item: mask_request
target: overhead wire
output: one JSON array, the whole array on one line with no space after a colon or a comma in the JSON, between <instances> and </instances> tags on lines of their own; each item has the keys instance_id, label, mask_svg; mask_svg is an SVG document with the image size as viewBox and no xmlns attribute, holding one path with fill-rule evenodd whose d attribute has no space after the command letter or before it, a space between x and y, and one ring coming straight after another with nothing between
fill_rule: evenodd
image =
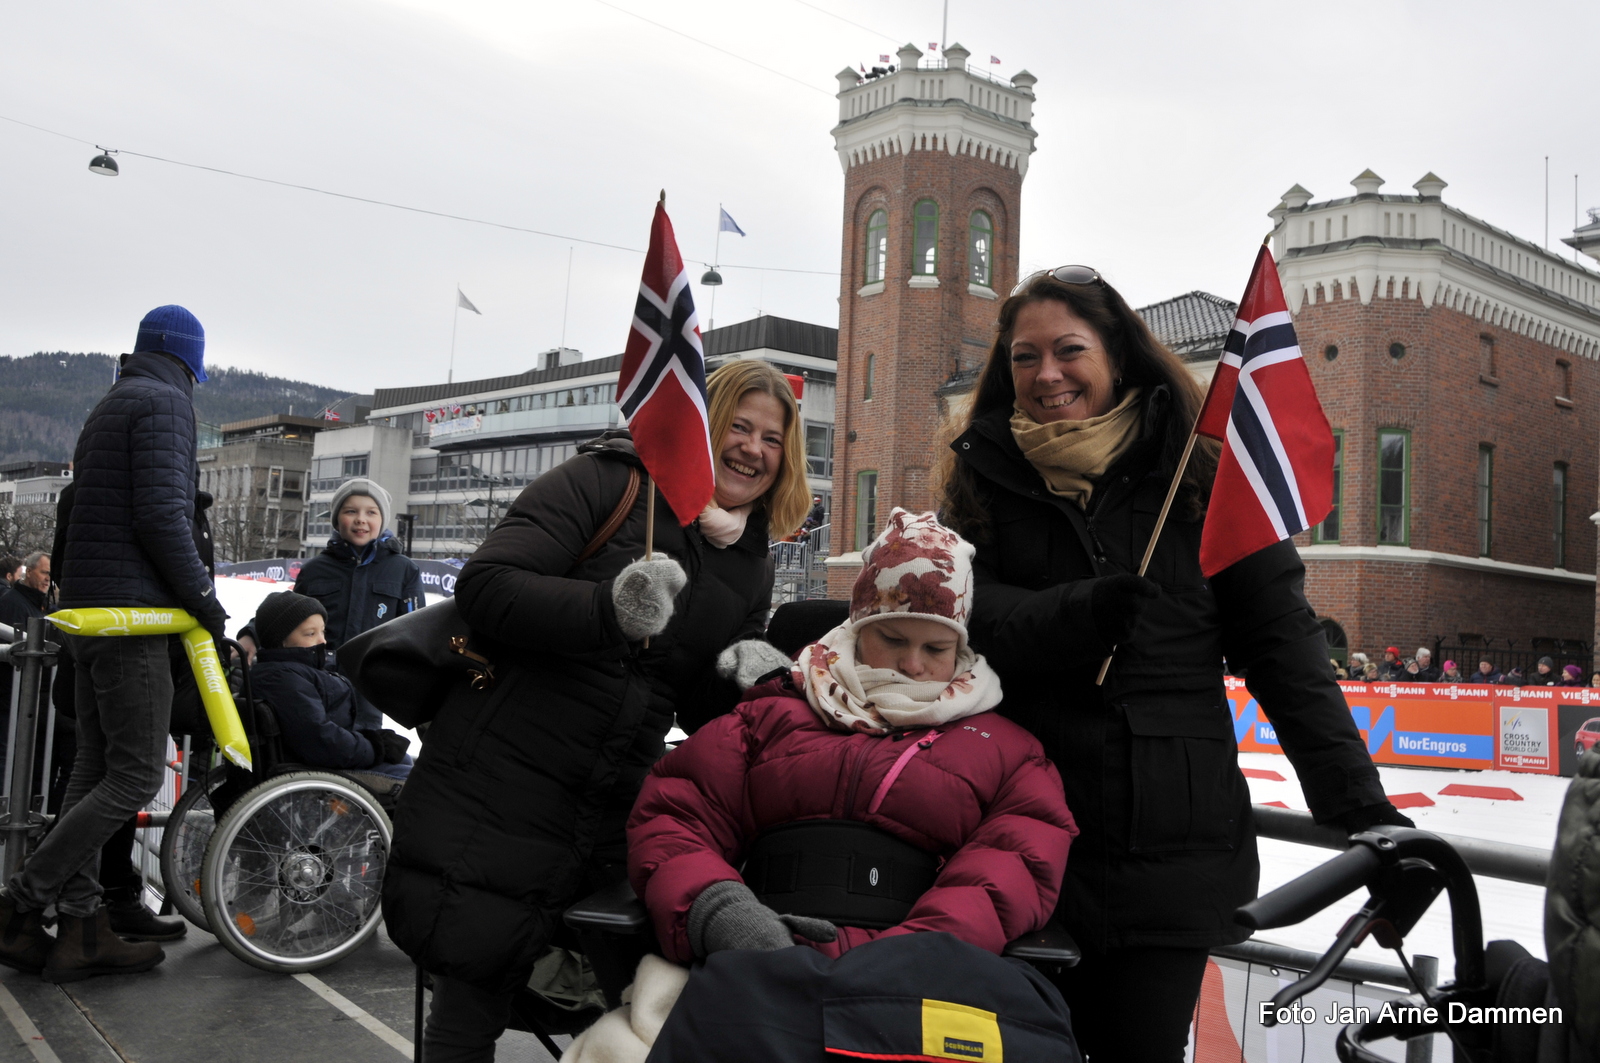
<instances>
[{"instance_id":1,"label":"overhead wire","mask_svg":"<svg viewBox=\"0 0 1600 1063\"><path fill-rule=\"evenodd\" d=\"M523 233L644 255L644 249L491 220L456 214L320 188L315 186L264 177L223 168L164 157L123 148L114 148L110 152L168 164L341 199ZM760 271L832 276L839 276L838 272L793 268L719 263L718 267ZM82 144L102 149L96 142L0 114L1 120ZM691 262L709 266L708 260L689 258Z\"/></svg>"},{"instance_id":2,"label":"overhead wire","mask_svg":"<svg viewBox=\"0 0 1600 1063\"><path fill-rule=\"evenodd\" d=\"M891 41L899 41L898 37L884 32L880 30L852 20L806 0L792 0L796 3L859 29L864 30Z\"/></svg>"}]
</instances>

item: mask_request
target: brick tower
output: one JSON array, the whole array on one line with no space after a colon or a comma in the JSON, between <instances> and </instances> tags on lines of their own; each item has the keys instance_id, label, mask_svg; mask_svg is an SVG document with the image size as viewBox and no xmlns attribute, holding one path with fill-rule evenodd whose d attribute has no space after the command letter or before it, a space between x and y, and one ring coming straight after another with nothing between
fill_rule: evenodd
<instances>
[{"instance_id":1,"label":"brick tower","mask_svg":"<svg viewBox=\"0 0 1600 1063\"><path fill-rule=\"evenodd\" d=\"M1024 70L1005 83L966 66L969 52L956 43L945 49L943 61L921 62L922 52L908 43L898 51L898 65L863 76L848 68L839 73L840 121L832 131L845 177L832 506L829 597L846 597L859 566L859 554L897 505L917 510L931 507L930 474L938 459L935 437L941 414L940 387L981 367L990 348L998 303L1017 281L1020 191L1036 135L1031 123L1035 78Z\"/></svg>"}]
</instances>

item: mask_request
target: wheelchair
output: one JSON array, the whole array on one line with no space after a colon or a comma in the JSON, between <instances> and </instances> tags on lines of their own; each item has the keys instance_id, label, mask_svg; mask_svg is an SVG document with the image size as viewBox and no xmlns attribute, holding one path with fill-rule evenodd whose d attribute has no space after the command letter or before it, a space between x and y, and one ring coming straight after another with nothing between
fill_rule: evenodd
<instances>
[{"instance_id":1,"label":"wheelchair","mask_svg":"<svg viewBox=\"0 0 1600 1063\"><path fill-rule=\"evenodd\" d=\"M246 655L236 642L225 647L234 652L238 683L233 699L250 746L252 766L247 769L217 756L210 735L192 736L197 746L185 763L187 782L171 813L161 839L160 868L166 896L185 920L210 933L234 956L262 970L284 973L313 971L352 953L373 935L381 919L381 888L393 834L391 818L401 781L375 773L320 769L288 761L273 709L253 698Z\"/></svg>"}]
</instances>

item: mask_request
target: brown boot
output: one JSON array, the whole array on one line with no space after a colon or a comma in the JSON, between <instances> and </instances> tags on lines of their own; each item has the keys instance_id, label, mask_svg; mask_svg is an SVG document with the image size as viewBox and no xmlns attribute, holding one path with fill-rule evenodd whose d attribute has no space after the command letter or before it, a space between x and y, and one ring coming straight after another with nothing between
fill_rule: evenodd
<instances>
[{"instance_id":1,"label":"brown boot","mask_svg":"<svg viewBox=\"0 0 1600 1063\"><path fill-rule=\"evenodd\" d=\"M60 914L56 941L44 963L42 975L45 981L56 983L71 982L102 974L138 973L148 970L165 960L164 950L154 942L132 943L119 938L112 930L108 910L102 904L91 917L82 918Z\"/></svg>"},{"instance_id":2,"label":"brown boot","mask_svg":"<svg viewBox=\"0 0 1600 1063\"><path fill-rule=\"evenodd\" d=\"M8 892L0 892L0 964L31 973L36 973L42 970L55 944L55 940L42 925L39 911L18 911L14 900Z\"/></svg>"}]
</instances>

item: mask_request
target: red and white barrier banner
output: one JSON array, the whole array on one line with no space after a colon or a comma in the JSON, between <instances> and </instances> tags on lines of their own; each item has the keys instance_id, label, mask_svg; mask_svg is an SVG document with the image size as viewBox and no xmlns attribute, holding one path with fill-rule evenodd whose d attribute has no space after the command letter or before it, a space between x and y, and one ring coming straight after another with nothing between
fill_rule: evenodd
<instances>
[{"instance_id":1,"label":"red and white barrier banner","mask_svg":"<svg viewBox=\"0 0 1600 1063\"><path fill-rule=\"evenodd\" d=\"M1572 775L1579 759L1600 746L1600 688L1340 682L1353 719L1375 761L1382 764ZM1226 677L1227 696L1234 719L1236 740L1240 751L1282 753L1274 727L1240 678Z\"/></svg>"}]
</instances>

